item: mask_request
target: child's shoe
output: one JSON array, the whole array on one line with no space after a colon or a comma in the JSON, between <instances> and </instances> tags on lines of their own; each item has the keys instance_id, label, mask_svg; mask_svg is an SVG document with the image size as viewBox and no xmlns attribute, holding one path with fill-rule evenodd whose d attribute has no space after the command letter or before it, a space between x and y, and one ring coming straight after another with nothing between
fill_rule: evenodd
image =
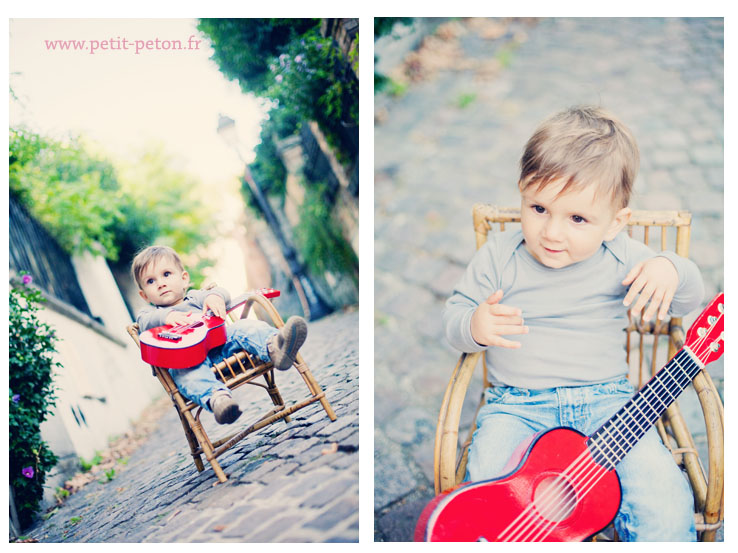
<instances>
[{"instance_id":1,"label":"child's shoe","mask_svg":"<svg viewBox=\"0 0 738 553\"><path fill-rule=\"evenodd\" d=\"M220 424L228 424L232 423L239 418L242 413L237 403L232 397L229 392L220 390L213 393L213 394L209 401L210 405L216 421Z\"/></svg>"},{"instance_id":2,"label":"child's shoe","mask_svg":"<svg viewBox=\"0 0 738 553\"><path fill-rule=\"evenodd\" d=\"M280 370L287 370L295 363L297 354L306 339L307 331L307 323L302 317L294 316L288 319L284 326L280 329L278 333L270 338L267 344L267 348L274 367Z\"/></svg>"}]
</instances>

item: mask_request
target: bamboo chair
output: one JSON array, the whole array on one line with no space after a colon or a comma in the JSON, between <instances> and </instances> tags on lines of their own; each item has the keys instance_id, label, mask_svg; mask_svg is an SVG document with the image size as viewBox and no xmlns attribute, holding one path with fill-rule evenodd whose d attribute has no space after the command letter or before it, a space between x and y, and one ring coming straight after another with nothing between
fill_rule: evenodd
<instances>
[{"instance_id":1,"label":"bamboo chair","mask_svg":"<svg viewBox=\"0 0 738 553\"><path fill-rule=\"evenodd\" d=\"M695 517L699 540L714 541L717 530L722 526L724 501L723 432L723 405L712 380L704 369L693 381L693 387L699 400L705 420L708 448L708 466L706 472L700 461L694 440L686 424L677 402L670 406L656 426L662 440L673 455L675 461L687 474L695 499ZM475 426L473 421L465 442L459 444L459 421L471 379L478 363L482 367L484 388L476 412L483 404L484 391L489 385L483 352L462 354L454 369L442 402L436 431L434 453L434 481L436 495L460 484L465 476L468 452ZM639 388L682 347L684 339L681 318L674 318L657 326L652 323L641 326L640 321L636 322L629 317L630 322L625 334L627 360L631 368L630 380ZM645 244L649 244L651 227L656 227L660 232L659 250L667 250L669 241L675 245L671 248L679 255L687 257L690 237L691 213L684 211L634 211L627 230L632 237L637 226ZM473 209L473 220L477 250L485 243L489 232L497 225L501 232L507 223L520 223L520 208L503 208L486 204L476 204ZM659 347L666 340L668 348Z\"/></svg>"},{"instance_id":2,"label":"bamboo chair","mask_svg":"<svg viewBox=\"0 0 738 553\"><path fill-rule=\"evenodd\" d=\"M217 458L250 434L270 424L282 420L286 423L290 422L290 415L318 400L332 422L337 418L323 391L311 372L300 353L297 353L295 366L302 377L309 391L309 397L291 405L285 405L275 380L273 364L259 359L242 350L217 364L213 365L212 369L218 379L224 382L229 389L233 390L247 384L264 388L275 406L259 419L238 431L214 442L209 437L200 420L202 408L186 398L180 393L167 369L151 366L153 375L157 377L169 396L178 414L198 472L203 472L204 466L201 455L210 463L220 483L227 482L227 477L217 460ZM277 328L284 327L284 322L270 300L259 294L254 294L248 298L240 318L246 318L254 304L259 305L266 313ZM128 333L140 348L138 324L127 326ZM263 376L264 382L256 381Z\"/></svg>"}]
</instances>

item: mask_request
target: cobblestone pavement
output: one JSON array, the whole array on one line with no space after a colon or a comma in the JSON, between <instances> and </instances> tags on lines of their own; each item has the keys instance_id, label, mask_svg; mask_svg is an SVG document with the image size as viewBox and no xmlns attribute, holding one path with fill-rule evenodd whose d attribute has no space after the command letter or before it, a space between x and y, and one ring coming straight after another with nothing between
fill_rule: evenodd
<instances>
[{"instance_id":1,"label":"cobblestone pavement","mask_svg":"<svg viewBox=\"0 0 738 553\"><path fill-rule=\"evenodd\" d=\"M291 423L278 422L252 434L218 459L230 480L220 485L207 461L204 473L196 472L176 411L169 409L148 441L132 455L126 466L120 465L113 480L106 483L92 482L70 497L51 517L38 523L23 534L44 542L358 542L358 311L335 314L310 324L303 355L338 416L332 424L318 402L293 414ZM272 405L266 393L248 386L234 391L244 413L239 421L253 421ZM294 370L275 374L282 396L289 402L307 397L307 390L298 372ZM201 416L207 429L218 428L220 435L239 425L218 426L209 414Z\"/></svg>"},{"instance_id":2,"label":"cobblestone pavement","mask_svg":"<svg viewBox=\"0 0 738 553\"><path fill-rule=\"evenodd\" d=\"M703 270L708 298L723 287L723 30L722 19L598 19L578 18L512 22L469 20L443 22L431 41L412 53L408 66L419 79L409 83L402 96L375 95L375 422L375 541L404 541L412 539L412 530L422 507L433 495L433 440L438 411L447 382L458 356L443 339L440 320L443 303L475 250L470 209L476 201L516 206L518 162L525 142L539 121L562 108L581 103L600 104L617 114L633 131L640 146L642 163L632 207L642 209L689 209L694 213L691 256ZM397 49L419 46L420 32L379 40L374 51L387 74L402 60ZM695 399L687 393L680 402L694 420ZM715 363L710 370L722 388L723 363ZM469 405L462 414L462 422L471 420Z\"/></svg>"}]
</instances>

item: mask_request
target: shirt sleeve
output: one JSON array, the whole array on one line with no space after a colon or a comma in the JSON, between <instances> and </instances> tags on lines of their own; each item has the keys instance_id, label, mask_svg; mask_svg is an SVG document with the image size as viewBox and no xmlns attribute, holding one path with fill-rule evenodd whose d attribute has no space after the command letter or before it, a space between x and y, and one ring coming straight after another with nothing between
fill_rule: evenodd
<instances>
[{"instance_id":1,"label":"shirt sleeve","mask_svg":"<svg viewBox=\"0 0 738 553\"><path fill-rule=\"evenodd\" d=\"M473 338L471 332L471 318L477 307L499 287L497 266L495 259L496 240L492 237L485 245L476 252L461 279L456 285L452 295L446 302L443 317L443 326L446 338L453 347L463 352L476 352L484 350L489 346L478 344Z\"/></svg>"},{"instance_id":2,"label":"shirt sleeve","mask_svg":"<svg viewBox=\"0 0 738 553\"><path fill-rule=\"evenodd\" d=\"M165 324L164 321L171 309L167 308L159 308L152 306L144 308L139 314L136 320L139 327L139 333Z\"/></svg>"},{"instance_id":3,"label":"shirt sleeve","mask_svg":"<svg viewBox=\"0 0 738 553\"><path fill-rule=\"evenodd\" d=\"M192 290L188 293L188 297L191 299L191 303L200 309L202 309L206 298L210 295L217 295L224 299L223 300L227 306L230 302L231 298L229 293L225 288L219 287L215 287L211 289Z\"/></svg>"},{"instance_id":4,"label":"shirt sleeve","mask_svg":"<svg viewBox=\"0 0 738 553\"><path fill-rule=\"evenodd\" d=\"M142 310L137 317L137 322L139 326L139 331L142 332L155 327L164 325L167 316L172 310L181 311L197 311L203 308L205 299L212 294L218 295L222 297L227 305L230 301L230 294L226 289L219 287L206 290L190 290L187 294L183 302L175 306L169 307L162 307L150 306Z\"/></svg>"}]
</instances>

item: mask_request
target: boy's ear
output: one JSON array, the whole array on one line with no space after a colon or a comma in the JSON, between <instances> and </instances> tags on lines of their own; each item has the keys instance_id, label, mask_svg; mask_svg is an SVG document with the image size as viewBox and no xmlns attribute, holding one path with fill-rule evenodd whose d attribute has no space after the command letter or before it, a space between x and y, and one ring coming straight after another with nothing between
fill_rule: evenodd
<instances>
[{"instance_id":1,"label":"boy's ear","mask_svg":"<svg viewBox=\"0 0 738 553\"><path fill-rule=\"evenodd\" d=\"M614 239L617 234L623 229L630 219L632 215L632 211L628 206L619 210L615 215L605 236L605 240L608 241Z\"/></svg>"},{"instance_id":2,"label":"boy's ear","mask_svg":"<svg viewBox=\"0 0 738 553\"><path fill-rule=\"evenodd\" d=\"M190 278L188 273L187 271L183 271L182 276L183 280L185 283L185 287L189 286L190 282Z\"/></svg>"},{"instance_id":3,"label":"boy's ear","mask_svg":"<svg viewBox=\"0 0 738 553\"><path fill-rule=\"evenodd\" d=\"M142 299L148 303L150 303L150 302L145 293L143 290L139 289L139 294Z\"/></svg>"}]
</instances>

